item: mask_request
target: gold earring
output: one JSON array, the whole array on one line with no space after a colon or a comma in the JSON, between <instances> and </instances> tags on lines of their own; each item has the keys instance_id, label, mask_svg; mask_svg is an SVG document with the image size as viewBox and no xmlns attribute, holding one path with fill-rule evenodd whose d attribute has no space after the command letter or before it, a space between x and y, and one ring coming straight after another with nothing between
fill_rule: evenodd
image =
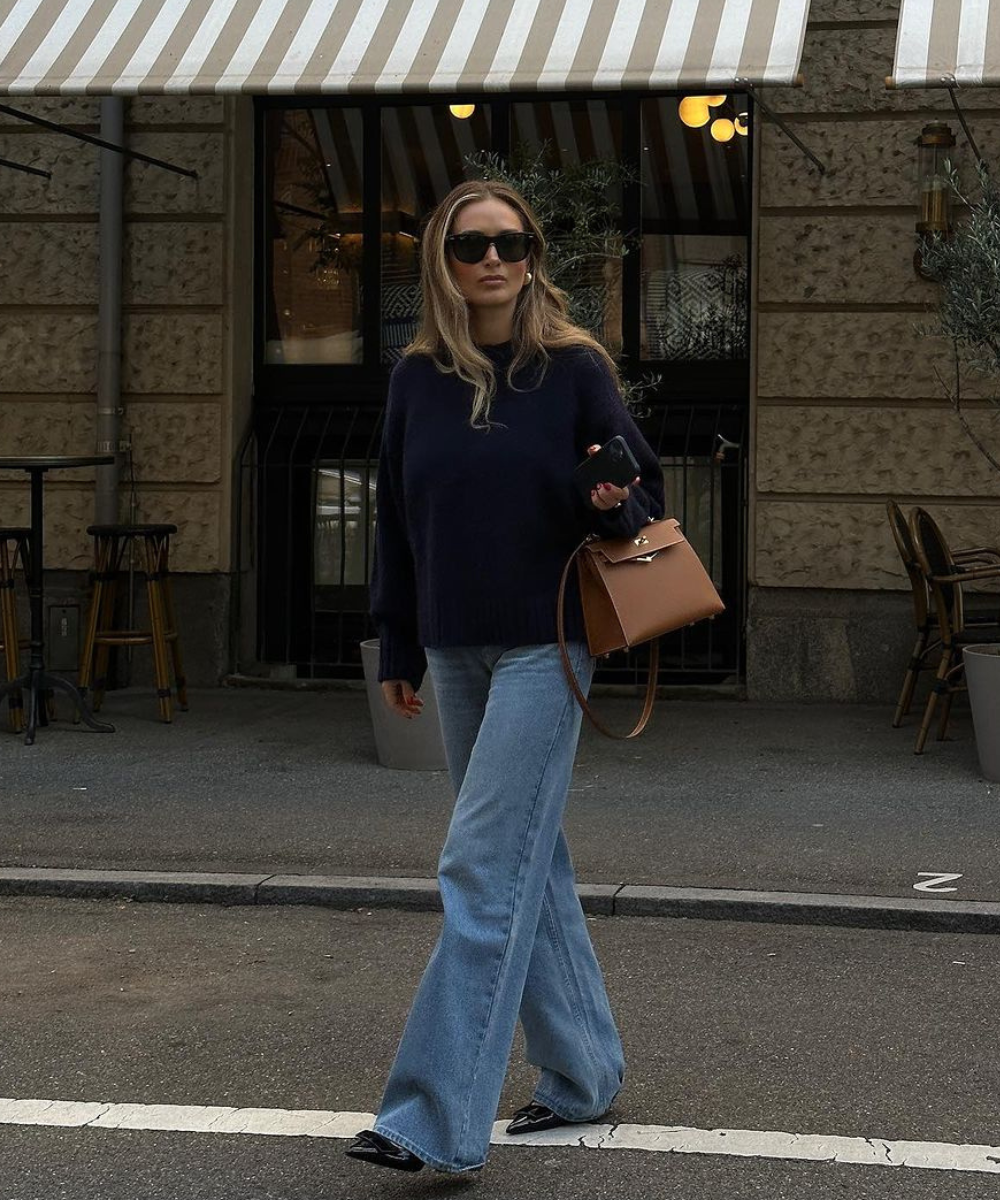
<instances>
[{"instance_id":1,"label":"gold earring","mask_svg":"<svg viewBox=\"0 0 1000 1200\"><path fill-rule=\"evenodd\" d=\"M530 270L526 272L525 278L525 282L528 284L532 283L533 275Z\"/></svg>"}]
</instances>

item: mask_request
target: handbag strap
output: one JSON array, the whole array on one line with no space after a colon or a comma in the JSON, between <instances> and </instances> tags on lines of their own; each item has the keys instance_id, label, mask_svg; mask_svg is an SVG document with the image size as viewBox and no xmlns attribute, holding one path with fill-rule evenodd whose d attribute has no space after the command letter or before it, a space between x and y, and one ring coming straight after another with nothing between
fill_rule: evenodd
<instances>
[{"instance_id":1,"label":"handbag strap","mask_svg":"<svg viewBox=\"0 0 1000 1200\"><path fill-rule=\"evenodd\" d=\"M616 740L628 740L636 737L643 731L651 716L655 699L658 675L659 653L659 639L653 639L650 646L649 672L643 710L637 723L629 734L621 734L610 730L592 711L580 686L568 654L564 626L565 590L570 571L579 554L591 540L589 536L573 551L564 568L560 582L557 605L557 630L560 652L567 680L585 716L603 734Z\"/></svg>"}]
</instances>

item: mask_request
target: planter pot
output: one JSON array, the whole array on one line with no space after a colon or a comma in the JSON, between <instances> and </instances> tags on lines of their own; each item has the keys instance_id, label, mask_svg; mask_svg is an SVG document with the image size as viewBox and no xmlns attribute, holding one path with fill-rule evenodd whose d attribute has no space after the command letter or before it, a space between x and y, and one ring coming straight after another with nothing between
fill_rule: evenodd
<instances>
[{"instance_id":1,"label":"planter pot","mask_svg":"<svg viewBox=\"0 0 1000 1200\"><path fill-rule=\"evenodd\" d=\"M425 677L422 687L417 694L424 702L420 716L411 720L405 719L394 713L385 705L377 677L379 662L379 638L361 642L362 660L379 764L392 769L426 771L446 769L446 761L435 695L429 673Z\"/></svg>"},{"instance_id":2,"label":"planter pot","mask_svg":"<svg viewBox=\"0 0 1000 1200\"><path fill-rule=\"evenodd\" d=\"M982 773L989 780L1000 782L1000 645L977 644L964 647L965 674L973 717L977 749Z\"/></svg>"}]
</instances>

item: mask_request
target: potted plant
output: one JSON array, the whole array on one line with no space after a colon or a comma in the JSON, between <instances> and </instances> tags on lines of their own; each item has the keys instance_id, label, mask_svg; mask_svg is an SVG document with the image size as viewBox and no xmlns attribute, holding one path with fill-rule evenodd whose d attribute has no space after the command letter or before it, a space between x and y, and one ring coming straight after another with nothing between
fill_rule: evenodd
<instances>
[{"instance_id":1,"label":"potted plant","mask_svg":"<svg viewBox=\"0 0 1000 1200\"><path fill-rule=\"evenodd\" d=\"M962 371L970 372L990 383L990 405L1000 410L1000 187L982 160L977 166L978 186L974 194L966 194L951 163L946 164L949 185L965 209L965 217L948 237L936 236L920 248L922 272L939 285L935 332L950 338L954 349L955 374L953 388L945 384L945 390L965 433L995 470L1000 471L1000 446L991 443L970 422L962 406ZM987 778L1000 781L1000 645L983 644L964 647L965 670L981 768Z\"/></svg>"}]
</instances>

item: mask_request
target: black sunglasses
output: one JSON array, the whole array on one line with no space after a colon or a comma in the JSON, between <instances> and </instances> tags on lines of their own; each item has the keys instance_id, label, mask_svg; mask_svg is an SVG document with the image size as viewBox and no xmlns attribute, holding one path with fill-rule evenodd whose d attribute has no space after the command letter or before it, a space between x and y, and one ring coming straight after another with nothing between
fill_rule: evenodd
<instances>
[{"instance_id":1,"label":"black sunglasses","mask_svg":"<svg viewBox=\"0 0 1000 1200\"><path fill-rule=\"evenodd\" d=\"M458 234L447 235L445 241L454 256L458 261L468 264L478 263L485 257L490 245L495 246L499 258L504 262L511 263L524 261L528 256L531 243L535 235L530 232L513 231L501 233L492 237L479 231L469 231Z\"/></svg>"}]
</instances>

